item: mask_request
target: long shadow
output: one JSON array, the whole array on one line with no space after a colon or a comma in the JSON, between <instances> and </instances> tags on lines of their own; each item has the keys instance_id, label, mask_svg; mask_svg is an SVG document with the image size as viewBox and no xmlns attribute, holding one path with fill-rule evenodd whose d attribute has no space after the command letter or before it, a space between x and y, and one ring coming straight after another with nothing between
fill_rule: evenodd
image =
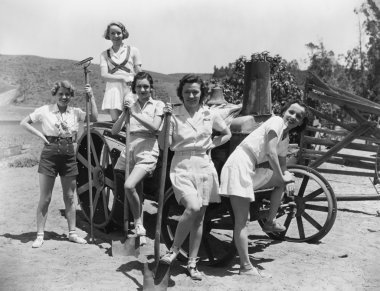
<instances>
[{"instance_id":1,"label":"long shadow","mask_svg":"<svg viewBox=\"0 0 380 291\"><path fill-rule=\"evenodd\" d=\"M354 210L346 208L338 208L338 211L349 212L354 213L358 213L370 216L374 216L376 217L379 216L375 213L371 213L363 211L358 210Z\"/></svg>"},{"instance_id":2,"label":"long shadow","mask_svg":"<svg viewBox=\"0 0 380 291\"><path fill-rule=\"evenodd\" d=\"M13 239L14 240L18 240L22 243L28 243L35 240L36 236L36 232L26 232L28 233L17 234L13 234L9 233L1 234L0 236L7 238ZM49 231L45 231L44 234L44 240L68 241L68 238L66 234L59 234L55 232Z\"/></svg>"}]
</instances>

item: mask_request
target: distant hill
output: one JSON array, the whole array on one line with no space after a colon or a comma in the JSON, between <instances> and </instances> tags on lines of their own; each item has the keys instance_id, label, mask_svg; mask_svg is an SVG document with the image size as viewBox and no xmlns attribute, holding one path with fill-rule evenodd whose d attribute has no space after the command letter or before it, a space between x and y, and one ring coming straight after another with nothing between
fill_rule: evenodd
<instances>
[{"instance_id":1,"label":"distant hill","mask_svg":"<svg viewBox=\"0 0 380 291\"><path fill-rule=\"evenodd\" d=\"M36 56L22 55L4 55L0 54L0 93L18 86L19 90L18 96L14 102L18 104L38 106L44 104L55 102L55 97L51 96L50 89L55 81L67 79L72 82L76 89L76 94L72 101L72 105L84 108L84 76L83 69L74 65L76 61L70 60L46 58ZM156 98L166 101L171 97L176 98L176 89L179 80L185 73L168 75L155 72L147 71L151 74L154 80L154 87L156 91ZM99 65L91 63L90 68L89 80L94 92L99 109L100 108L104 93L105 85L105 81L101 78ZM200 74L203 78L212 74Z\"/></svg>"}]
</instances>

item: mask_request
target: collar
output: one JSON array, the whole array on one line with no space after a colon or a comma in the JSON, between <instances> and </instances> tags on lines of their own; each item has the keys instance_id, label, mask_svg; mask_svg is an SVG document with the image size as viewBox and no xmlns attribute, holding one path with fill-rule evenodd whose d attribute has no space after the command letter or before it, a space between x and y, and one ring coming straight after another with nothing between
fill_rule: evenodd
<instances>
[{"instance_id":1,"label":"collar","mask_svg":"<svg viewBox=\"0 0 380 291\"><path fill-rule=\"evenodd\" d=\"M184 104L181 104L177 106L174 106L173 114L178 115L189 115L189 114L185 107L184 108ZM209 116L210 114L210 109L207 107L203 105L200 105L199 110L198 108L198 113L202 113L205 116Z\"/></svg>"},{"instance_id":2,"label":"collar","mask_svg":"<svg viewBox=\"0 0 380 291\"><path fill-rule=\"evenodd\" d=\"M53 103L52 112L55 113L59 113L60 111L56 102L54 105ZM72 107L68 106L67 107L65 113L70 113L72 111Z\"/></svg>"},{"instance_id":3,"label":"collar","mask_svg":"<svg viewBox=\"0 0 380 291\"><path fill-rule=\"evenodd\" d=\"M115 55L119 55L124 52L127 48L127 45L123 42L121 46L120 47L120 48L117 53L113 50L112 45L110 50L111 54Z\"/></svg>"}]
</instances>

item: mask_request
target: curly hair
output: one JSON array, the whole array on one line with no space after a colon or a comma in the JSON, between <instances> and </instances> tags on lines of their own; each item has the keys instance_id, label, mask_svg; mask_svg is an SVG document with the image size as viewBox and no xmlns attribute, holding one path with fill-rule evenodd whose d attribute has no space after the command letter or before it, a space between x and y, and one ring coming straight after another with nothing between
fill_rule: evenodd
<instances>
[{"instance_id":1,"label":"curly hair","mask_svg":"<svg viewBox=\"0 0 380 291\"><path fill-rule=\"evenodd\" d=\"M135 75L131 85L132 93L136 94L136 86L137 80L140 80L147 79L149 82L151 89L153 89L153 80L152 76L149 73L142 71Z\"/></svg>"},{"instance_id":2,"label":"curly hair","mask_svg":"<svg viewBox=\"0 0 380 291\"><path fill-rule=\"evenodd\" d=\"M183 100L182 91L185 84L190 83L190 84L194 83L198 83L200 86L201 94L199 104L203 103L203 102L206 97L208 89L205 84L203 80L198 76L193 74L186 74L186 75L182 77L183 78L179 81L179 85L177 89L177 95L182 102L183 102Z\"/></svg>"},{"instance_id":3,"label":"curly hair","mask_svg":"<svg viewBox=\"0 0 380 291\"><path fill-rule=\"evenodd\" d=\"M64 88L68 89L71 97L75 96L74 95L75 88L74 87L69 81L65 80L61 81L56 81L51 89L52 96L55 96L60 88Z\"/></svg>"},{"instance_id":4,"label":"curly hair","mask_svg":"<svg viewBox=\"0 0 380 291\"><path fill-rule=\"evenodd\" d=\"M296 104L297 104L304 108L305 110L305 116L304 116L302 124L291 130L293 133L293 131L297 132L301 132L306 129L306 127L309 123L309 122L311 115L307 105L301 101L299 100L295 100L285 103L282 107L280 113L281 116L283 116L285 112L289 109L291 105Z\"/></svg>"},{"instance_id":5,"label":"curly hair","mask_svg":"<svg viewBox=\"0 0 380 291\"><path fill-rule=\"evenodd\" d=\"M129 36L129 34L127 30L124 25L120 22L115 21L108 24L103 36L105 39L110 40L109 34L111 25L112 26L116 26L120 28L122 32L123 38L121 39L127 39Z\"/></svg>"}]
</instances>

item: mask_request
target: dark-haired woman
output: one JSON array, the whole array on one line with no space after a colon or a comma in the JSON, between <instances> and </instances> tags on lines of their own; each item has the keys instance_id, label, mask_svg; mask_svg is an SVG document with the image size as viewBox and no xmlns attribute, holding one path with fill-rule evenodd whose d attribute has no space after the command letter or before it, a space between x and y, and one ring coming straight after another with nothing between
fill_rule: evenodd
<instances>
[{"instance_id":1,"label":"dark-haired woman","mask_svg":"<svg viewBox=\"0 0 380 291\"><path fill-rule=\"evenodd\" d=\"M113 122L117 120L123 109L124 100L127 96L132 95L131 90L131 84L135 74L141 71L141 59L139 51L136 47L131 46L124 43L124 40L128 38L129 34L124 25L119 22L112 22L108 24L104 34L104 38L112 42L112 47L105 51L100 56L100 60L101 76L107 81L106 85L104 97L102 105L102 110L107 110L109 113Z\"/></svg>"},{"instance_id":2,"label":"dark-haired woman","mask_svg":"<svg viewBox=\"0 0 380 291\"><path fill-rule=\"evenodd\" d=\"M249 259L248 252L247 224L249 216L249 203L255 200L254 191L261 188L269 188L274 187L270 199L270 208L267 220L263 227L264 232L281 232L287 229L278 223L275 219L283 194L286 189L291 195L294 190L293 175L287 170L286 163L286 158L289 142L289 132L293 130L300 131L304 130L307 124L308 120L306 116L306 106L299 102L293 102L285 105L281 112L281 116L273 116L246 137L229 157L223 167L220 178L221 182L220 193L224 196L229 196L234 214L235 219L234 234L235 243L240 257L240 275L260 275L257 269L253 267Z\"/></svg>"},{"instance_id":3,"label":"dark-haired woman","mask_svg":"<svg viewBox=\"0 0 380 291\"><path fill-rule=\"evenodd\" d=\"M187 269L192 279L201 280L202 276L196 267L197 258L202 236L204 215L207 205L211 202L220 202L218 177L214 166L209 154L209 150L223 144L229 140L231 136L230 130L219 114L202 105L206 95L206 88L204 82L197 75L185 75L180 81L177 91L177 95L184 104L172 107L170 103L165 106L164 111L172 112L169 143L174 155L171 164L170 177L177 202L186 208L178 223L173 243L168 253L161 258L162 263L170 264L177 256L181 246L190 232L189 247L189 257ZM220 134L212 139L212 131L217 130ZM160 144L163 138L160 134Z\"/></svg>"},{"instance_id":4,"label":"dark-haired woman","mask_svg":"<svg viewBox=\"0 0 380 291\"><path fill-rule=\"evenodd\" d=\"M164 102L152 99L153 85L153 80L150 74L144 72L140 72L136 74L132 83L132 92L137 95L138 99L136 100L129 98L125 99L123 112L113 126L112 130L112 134L117 134L121 129L125 121L125 115L129 110L130 118L130 132L131 136L129 148L130 151L129 156L130 157L129 164L130 173L124 184L125 193L130 204L134 220L135 231L136 235L141 236L140 244L145 244L146 240L146 231L143 225L142 218L142 198L136 190L137 185L147 174L152 174L156 166L159 153L158 143L156 136L163 119L163 110ZM125 151L123 151L118 160L115 169L125 170Z\"/></svg>"},{"instance_id":5,"label":"dark-haired woman","mask_svg":"<svg viewBox=\"0 0 380 291\"><path fill-rule=\"evenodd\" d=\"M53 96L57 96L57 103L50 105L45 105L37 109L32 113L23 119L20 124L28 131L42 139L45 145L42 151L38 167L40 190L40 197L37 209L37 237L31 246L34 248L40 248L44 242L44 230L46 222L48 210L52 195L53 188L57 174L59 174L62 186L66 217L68 222L69 234L69 240L76 243L84 244L87 242L76 234L76 212L74 196L74 192L76 185L76 177L78 173L74 147L79 126L79 122L84 121L86 117L86 113L79 108L71 107L69 105L71 99L74 95L74 89L70 82L66 81L60 81L55 83L51 91ZM94 97L90 85L85 85L85 91L90 97L92 111L90 115L90 121L96 121L98 113ZM35 122L40 122L42 125L42 133L31 125Z\"/></svg>"}]
</instances>

